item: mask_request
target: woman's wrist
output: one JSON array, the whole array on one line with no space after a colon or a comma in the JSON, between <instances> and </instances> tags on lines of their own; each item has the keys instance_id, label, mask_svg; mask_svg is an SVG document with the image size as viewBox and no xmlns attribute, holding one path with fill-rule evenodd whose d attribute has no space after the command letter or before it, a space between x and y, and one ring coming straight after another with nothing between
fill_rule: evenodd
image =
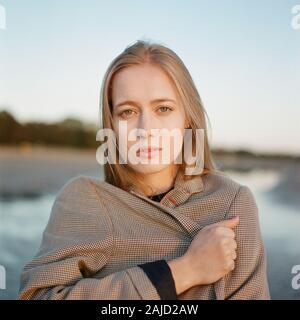
<instances>
[{"instance_id":1,"label":"woman's wrist","mask_svg":"<svg viewBox=\"0 0 300 320\"><path fill-rule=\"evenodd\" d=\"M176 289L176 291L177 295L178 295L183 292L195 285L194 281L194 277L191 270L189 260L187 256L183 255L175 259L168 261L167 262L171 270L173 277Z\"/></svg>"}]
</instances>

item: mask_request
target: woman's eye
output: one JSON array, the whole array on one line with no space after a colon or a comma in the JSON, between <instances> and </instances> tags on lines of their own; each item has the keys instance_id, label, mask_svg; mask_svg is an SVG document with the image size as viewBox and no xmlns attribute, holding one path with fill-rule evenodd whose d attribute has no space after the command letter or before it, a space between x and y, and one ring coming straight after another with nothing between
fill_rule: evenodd
<instances>
[{"instance_id":1,"label":"woman's eye","mask_svg":"<svg viewBox=\"0 0 300 320\"><path fill-rule=\"evenodd\" d=\"M133 110L129 109L125 110L120 113L120 116L125 117L129 117L135 112Z\"/></svg>"},{"instance_id":2,"label":"woman's eye","mask_svg":"<svg viewBox=\"0 0 300 320\"><path fill-rule=\"evenodd\" d=\"M160 113L165 113L169 111L173 111L172 110L170 107L164 106L162 106L158 109L162 112Z\"/></svg>"}]
</instances>

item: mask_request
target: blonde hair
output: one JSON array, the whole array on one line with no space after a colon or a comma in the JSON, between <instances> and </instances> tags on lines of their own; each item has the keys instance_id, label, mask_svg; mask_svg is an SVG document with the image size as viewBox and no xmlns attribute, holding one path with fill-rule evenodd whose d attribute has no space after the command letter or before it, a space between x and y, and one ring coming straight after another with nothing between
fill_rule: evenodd
<instances>
[{"instance_id":1,"label":"blonde hair","mask_svg":"<svg viewBox=\"0 0 300 320\"><path fill-rule=\"evenodd\" d=\"M134 44L130 45L111 62L104 76L101 88L100 101L100 107L102 110L102 129L106 128L113 129L112 118L112 97L111 99L113 77L116 73L125 68L136 65L141 65L147 63L160 67L169 77L173 82L182 103L185 108L188 122L192 131L192 152L195 153L196 142L195 144L196 129L204 129L204 149L203 170L201 175L203 175L216 170L212 157L208 141L206 120L205 117L206 113L196 87L190 74L182 61L175 52L163 45L142 40L137 40ZM144 193L148 187L143 182L138 173L135 173L134 170L125 164L121 164L117 162L116 164L104 163L104 169L105 181L123 189L128 190L133 185ZM179 170L185 170L187 164L183 161L179 166ZM190 179L194 176L185 175L185 179Z\"/></svg>"}]
</instances>

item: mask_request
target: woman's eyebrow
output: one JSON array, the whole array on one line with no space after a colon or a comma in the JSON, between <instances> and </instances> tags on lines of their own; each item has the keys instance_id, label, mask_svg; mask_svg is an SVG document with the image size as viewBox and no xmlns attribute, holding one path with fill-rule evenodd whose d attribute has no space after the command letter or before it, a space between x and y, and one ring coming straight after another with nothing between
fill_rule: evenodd
<instances>
[{"instance_id":1,"label":"woman's eyebrow","mask_svg":"<svg viewBox=\"0 0 300 320\"><path fill-rule=\"evenodd\" d=\"M115 105L115 108L120 107L120 106L129 104L132 105L136 106L140 105L136 102L132 100L127 100L120 102ZM149 102L152 104L164 102L171 102L176 103L176 101L172 99L168 98L158 98L160 99L155 99Z\"/></svg>"}]
</instances>

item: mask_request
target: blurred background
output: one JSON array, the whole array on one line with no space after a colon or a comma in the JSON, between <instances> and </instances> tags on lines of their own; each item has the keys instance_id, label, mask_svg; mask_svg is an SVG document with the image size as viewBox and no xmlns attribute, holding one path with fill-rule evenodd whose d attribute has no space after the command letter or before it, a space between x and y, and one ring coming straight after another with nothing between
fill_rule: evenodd
<instances>
[{"instance_id":1,"label":"blurred background","mask_svg":"<svg viewBox=\"0 0 300 320\"><path fill-rule=\"evenodd\" d=\"M269 283L272 299L300 299L300 289L292 288L292 267L300 264L300 51L300 17L298 29L294 7L300 4L297 0L237 0L135 1L70 0L34 1L0 0L0 264L6 268L6 289L0 289L0 299L15 299L19 288L19 277L24 264L32 259L37 250L57 192L71 178L79 174L103 178L102 169L96 160L96 132L100 127L99 96L102 78L111 60L128 46L138 39L152 40L168 46L176 52L187 66L199 91L210 120L210 143L217 166L237 181L251 187L257 201L262 232L267 250Z\"/></svg>"}]
</instances>

